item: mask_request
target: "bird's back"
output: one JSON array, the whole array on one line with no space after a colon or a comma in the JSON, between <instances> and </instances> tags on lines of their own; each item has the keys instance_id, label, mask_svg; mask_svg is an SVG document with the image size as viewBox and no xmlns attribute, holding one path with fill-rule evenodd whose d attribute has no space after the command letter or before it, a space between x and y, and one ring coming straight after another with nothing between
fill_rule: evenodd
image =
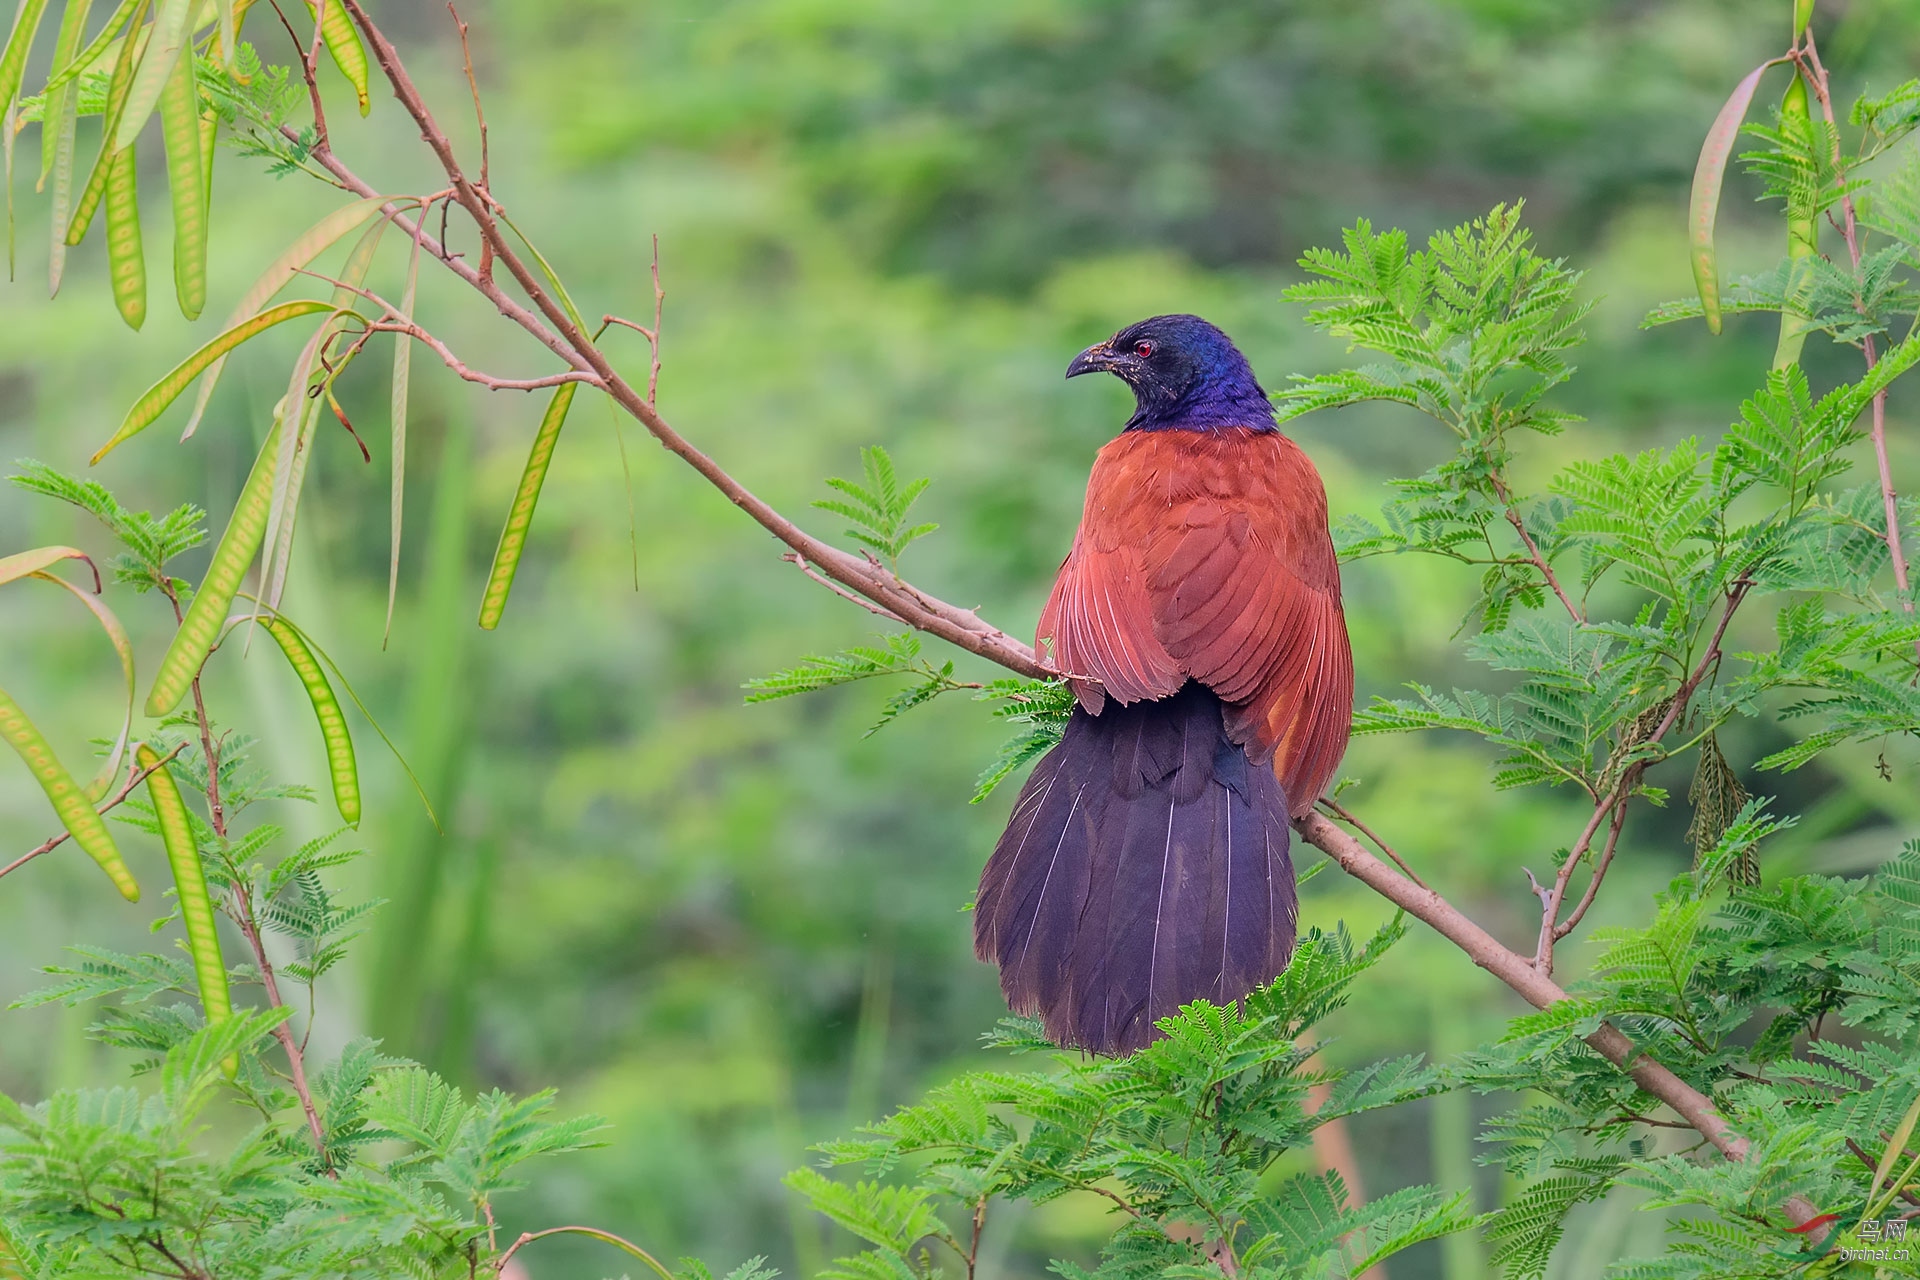
<instances>
[{"instance_id":1,"label":"bird's back","mask_svg":"<svg viewBox=\"0 0 1920 1280\"><path fill-rule=\"evenodd\" d=\"M1167 697L1191 678L1216 693L1227 706L1227 732L1258 764L1271 760L1297 815L1309 811L1330 780L1348 741L1354 672L1321 479L1295 442L1273 429L1231 428L1223 430L1126 432L1102 448L1090 476L1082 522L1041 617L1036 640L1060 669L1091 679L1075 685L1083 706L1098 713L1107 697L1125 703Z\"/></svg>"}]
</instances>

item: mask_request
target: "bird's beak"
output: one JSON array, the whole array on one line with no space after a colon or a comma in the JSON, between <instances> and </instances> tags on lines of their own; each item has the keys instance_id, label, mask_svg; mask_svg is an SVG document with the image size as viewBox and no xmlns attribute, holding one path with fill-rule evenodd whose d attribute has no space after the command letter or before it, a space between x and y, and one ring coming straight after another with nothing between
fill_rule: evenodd
<instances>
[{"instance_id":1,"label":"bird's beak","mask_svg":"<svg viewBox=\"0 0 1920 1280\"><path fill-rule=\"evenodd\" d=\"M1087 373L1114 370L1118 362L1109 342L1102 342L1083 351L1070 362L1065 375L1069 379Z\"/></svg>"}]
</instances>

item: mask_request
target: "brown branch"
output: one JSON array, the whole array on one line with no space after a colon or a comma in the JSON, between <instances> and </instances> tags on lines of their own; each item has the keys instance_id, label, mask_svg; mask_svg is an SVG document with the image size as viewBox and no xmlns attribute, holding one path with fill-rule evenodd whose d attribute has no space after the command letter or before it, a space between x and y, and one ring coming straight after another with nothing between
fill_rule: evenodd
<instances>
[{"instance_id":1,"label":"brown branch","mask_svg":"<svg viewBox=\"0 0 1920 1280\"><path fill-rule=\"evenodd\" d=\"M1871 438L1879 476L1886 526L1884 536L1903 610L1912 615L1914 607L1899 521L1897 492L1893 482L1886 440L1885 412L1888 389L1883 388L1873 396ZM1843 162L1828 75L1810 27L1804 34L1804 47L1795 51L1794 59L1798 68L1806 71L1827 124L1832 127L1832 161L1836 170L1836 180L1844 186L1848 174ZM1839 199L1843 217L1840 227L1853 269L1858 273L1862 259L1856 207L1851 194L1843 191ZM1862 352L1869 373L1877 366L1877 348L1872 334L1862 336ZM1866 315L1865 301L1856 291L1853 303L1858 314ZM1916 641L1916 654L1920 656L1920 641Z\"/></svg>"},{"instance_id":2,"label":"brown branch","mask_svg":"<svg viewBox=\"0 0 1920 1280\"><path fill-rule=\"evenodd\" d=\"M463 379L493 390L532 390L557 386L571 382L583 382L597 387L600 379L591 370L576 368L565 373L530 379L513 379L501 378L473 369L458 358L442 340L414 322L398 307L371 290L313 270L302 268L295 273L305 275L356 295L381 307L383 315L377 320L370 322L355 344L356 350L372 333L383 332L405 335L421 342L439 355L448 368Z\"/></svg>"},{"instance_id":3,"label":"brown branch","mask_svg":"<svg viewBox=\"0 0 1920 1280\"><path fill-rule=\"evenodd\" d=\"M1615 854L1624 824L1627 806L1624 802L1616 808L1605 846L1588 885L1581 898L1567 918L1553 927L1554 940L1565 938L1576 928L1596 898L1600 885L1606 875Z\"/></svg>"},{"instance_id":4,"label":"brown branch","mask_svg":"<svg viewBox=\"0 0 1920 1280\"><path fill-rule=\"evenodd\" d=\"M125 783L106 800L95 806L96 812L104 813L118 806L153 772L174 758L186 748L183 742L152 765L133 769ZM0 878L5 876L58 847L70 839L70 833L65 829L4 867L0 867Z\"/></svg>"},{"instance_id":5,"label":"brown branch","mask_svg":"<svg viewBox=\"0 0 1920 1280\"><path fill-rule=\"evenodd\" d=\"M628 383L539 281L487 215L483 201L464 174L444 132L440 130L385 34L373 24L359 0L340 0L363 33L379 65L439 160L458 198L493 244L497 261L506 268L546 320L557 341L550 347L571 365L584 364L599 375L605 391L666 448L697 471L734 504L830 578L896 613L905 623L1031 678L1053 678L1060 674L1037 660L1031 648L980 619L977 614L930 596L890 573L808 534L744 486L672 428L640 392ZM505 296L467 267L447 263L485 293L506 313ZM320 162L338 177L346 170L330 153Z\"/></svg>"},{"instance_id":6,"label":"brown branch","mask_svg":"<svg viewBox=\"0 0 1920 1280\"><path fill-rule=\"evenodd\" d=\"M317 80L317 66L318 52L323 40L321 8L311 0L307 0L314 11L314 28L310 42L304 42L295 30L277 0L270 0L271 5L293 44L300 62L304 81L308 91L318 147L324 148L329 145L329 134Z\"/></svg>"},{"instance_id":7,"label":"brown branch","mask_svg":"<svg viewBox=\"0 0 1920 1280\"><path fill-rule=\"evenodd\" d=\"M1547 890L1534 881L1531 871L1527 873L1534 892L1542 902L1542 915L1533 964L1545 974L1551 975L1553 968L1553 945L1557 937L1556 922L1573 874L1588 852L1602 822L1617 810L1624 814L1626 793L1638 777L1637 766L1628 766L1614 789L1606 794L1596 806L1584 829L1562 862L1551 890Z\"/></svg>"},{"instance_id":8,"label":"brown branch","mask_svg":"<svg viewBox=\"0 0 1920 1280\"><path fill-rule=\"evenodd\" d=\"M787 552L780 558L785 562L793 564L809 579L825 587L842 598L886 620L905 625L904 620L890 610L858 595L814 570L798 552Z\"/></svg>"},{"instance_id":9,"label":"brown branch","mask_svg":"<svg viewBox=\"0 0 1920 1280\"><path fill-rule=\"evenodd\" d=\"M596 342L606 328L613 326L622 326L639 333L651 343L656 339L656 331L620 316L609 314L603 315L601 327L594 335Z\"/></svg>"},{"instance_id":10,"label":"brown branch","mask_svg":"<svg viewBox=\"0 0 1920 1280\"><path fill-rule=\"evenodd\" d=\"M648 336L651 354L648 379L647 402L650 407L656 405L659 375L661 370L660 343L662 333L663 309L665 295L660 278L659 237L655 232L652 237L651 276L655 299L654 327Z\"/></svg>"},{"instance_id":11,"label":"brown branch","mask_svg":"<svg viewBox=\"0 0 1920 1280\"><path fill-rule=\"evenodd\" d=\"M456 198L475 223L483 240L532 304L531 310L505 295L494 282L444 250L444 236L432 246L442 263L568 364L597 374L600 387L661 444L800 557L802 563L913 627L1030 678L1060 678L1062 674L1039 660L1032 648L981 619L977 614L930 595L884 568L812 537L750 491L667 424L652 400L627 382L501 234L491 213L494 202L465 176L446 134L440 129L386 35L372 22L361 0L340 0L366 39L372 55L440 163ZM1435 928L1478 964L1541 1009L1568 997L1549 975L1503 945L1442 896L1389 867L1327 818L1315 812L1294 823L1302 836L1375 891ZM1590 1046L1676 1113L1728 1158L1744 1159L1749 1142L1731 1132L1709 1098L1640 1051L1617 1027L1605 1022L1586 1039ZM1701 666L1682 687L1652 741L1669 730L1717 656L1720 637L1746 589L1744 581L1729 592L1729 605ZM314 160L351 190L369 196L376 192L328 150L318 150ZM1813 1208L1798 1196L1785 1207L1790 1219L1807 1221ZM410 235L420 234L391 203L382 212ZM1129 1210L1133 1208L1103 1188L1088 1187ZM523 1236L506 1256L543 1233Z\"/></svg>"},{"instance_id":12,"label":"brown branch","mask_svg":"<svg viewBox=\"0 0 1920 1280\"><path fill-rule=\"evenodd\" d=\"M1585 624L1586 618L1562 587L1557 577L1532 536L1525 526L1524 521L1514 506L1510 492L1496 474L1491 479L1493 487L1504 507L1504 514L1525 548L1532 563L1542 574L1546 582L1576 623Z\"/></svg>"},{"instance_id":13,"label":"brown branch","mask_svg":"<svg viewBox=\"0 0 1920 1280\"><path fill-rule=\"evenodd\" d=\"M1399 867L1401 871L1422 888L1428 887L1425 883L1398 854L1358 818L1331 796L1326 796L1319 801L1345 822L1359 831L1369 839Z\"/></svg>"},{"instance_id":14,"label":"brown branch","mask_svg":"<svg viewBox=\"0 0 1920 1280\"><path fill-rule=\"evenodd\" d=\"M1489 972L1537 1008L1546 1008L1568 997L1565 991L1525 958L1505 946L1443 897L1402 877L1321 814L1311 814L1293 823L1303 837L1334 859L1343 870L1430 926L1462 950L1475 964ZM1685 1118L1692 1127L1729 1158L1743 1158L1748 1148L1747 1140L1732 1133L1709 1099L1654 1060L1643 1055L1621 1031L1605 1022L1585 1042L1633 1078L1636 1084Z\"/></svg>"},{"instance_id":15,"label":"brown branch","mask_svg":"<svg viewBox=\"0 0 1920 1280\"><path fill-rule=\"evenodd\" d=\"M407 336L422 343L439 355L448 368L462 379L493 390L512 390L527 391L558 386L569 383L584 383L598 388L599 377L591 371L571 370L563 373L527 379L502 378L473 369L458 359L442 341L415 323L389 315L369 325L369 332L388 332Z\"/></svg>"},{"instance_id":16,"label":"brown branch","mask_svg":"<svg viewBox=\"0 0 1920 1280\"><path fill-rule=\"evenodd\" d=\"M469 26L459 15L452 0L447 0L447 7L456 25L459 35L466 78L470 88L477 122L481 161L479 188L483 194L490 191L490 164L488 130L474 68L469 39ZM478 273L482 279L492 280L493 255L491 242L483 238Z\"/></svg>"},{"instance_id":17,"label":"brown branch","mask_svg":"<svg viewBox=\"0 0 1920 1280\"><path fill-rule=\"evenodd\" d=\"M231 895L232 909L230 914L239 927L253 954L270 1007L278 1009L286 1006L280 995L275 972L267 953L263 937L244 886L237 883ZM304 1068L304 1056L301 1046L284 1020L275 1026L272 1033L288 1059L290 1081L303 1109L317 1152L326 1157L324 1128L318 1116ZM329 1165L327 1171L330 1176L336 1176Z\"/></svg>"},{"instance_id":18,"label":"brown branch","mask_svg":"<svg viewBox=\"0 0 1920 1280\"><path fill-rule=\"evenodd\" d=\"M276 976L251 907L245 877L228 861L234 883L231 916L241 929L253 953L271 1008L285 1007L279 993ZM197 724L208 771L207 794L211 824L223 842L228 836L218 782L219 760L201 693L200 677L197 672L192 683ZM284 1020L272 1032L288 1058L291 1082L306 1115L318 1152L325 1153L324 1130L318 1118L304 1070L303 1051ZM180 624L184 617L178 596L163 573L158 577Z\"/></svg>"},{"instance_id":19,"label":"brown branch","mask_svg":"<svg viewBox=\"0 0 1920 1280\"><path fill-rule=\"evenodd\" d=\"M1533 964L1549 976L1552 972L1554 942L1568 934L1591 905L1611 858L1635 787L1653 760L1643 757L1626 764L1613 788L1600 799L1583 831L1559 869L1549 901L1543 898L1543 915ZM1722 614L1698 663L1674 695L1657 725L1644 739L1626 744L1629 751L1657 742L1684 716L1691 699L1721 658L1725 633L1753 583L1742 573L1728 590ZM1563 929L1559 917L1573 874L1590 849L1601 823L1611 817L1612 825L1605 853L1586 894Z\"/></svg>"}]
</instances>

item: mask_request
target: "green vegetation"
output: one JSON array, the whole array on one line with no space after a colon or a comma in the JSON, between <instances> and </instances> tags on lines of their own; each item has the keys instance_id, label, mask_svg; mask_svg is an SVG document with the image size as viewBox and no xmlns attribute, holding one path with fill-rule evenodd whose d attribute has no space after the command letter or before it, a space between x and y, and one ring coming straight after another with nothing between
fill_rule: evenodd
<instances>
[{"instance_id":1,"label":"green vegetation","mask_svg":"<svg viewBox=\"0 0 1920 1280\"><path fill-rule=\"evenodd\" d=\"M524 2L389 30L475 193L435 164L362 4L270 7L129 0L105 14L25 0L0 61L10 169L39 129L45 194L9 204L20 279L0 312L0 451L22 458L0 504L0 722L29 767L1 773L1 888L0 1276L349 1274L603 1276L617 1265L711 1280L696 1256L746 1262L729 1279L1192 1275L1561 1276L1869 1274L1840 1254L1920 1195L1920 892L1915 591L1900 580L1919 517L1907 372L1920 356L1920 90L1905 80L1920 28L1899 5L1747 3L990 4L973 8ZM1484 946L1416 903L1412 918L1302 844L1304 940L1289 974L1236 1010L1193 1005L1126 1062L1062 1060L1004 1013L961 914L1017 772L1055 740L1065 696L893 577L1023 634L1074 524L1089 454L1119 424L1118 393L1058 384L1065 356L1132 318L1172 309L1203 312L1239 337L1330 484L1364 704L1340 799L1488 938ZM685 467L676 429L748 490L848 549L759 530ZM148 222L170 208L177 307L148 307L139 178ZM394 341L392 376L357 357ZM345 851L332 808L375 856Z\"/></svg>"}]
</instances>

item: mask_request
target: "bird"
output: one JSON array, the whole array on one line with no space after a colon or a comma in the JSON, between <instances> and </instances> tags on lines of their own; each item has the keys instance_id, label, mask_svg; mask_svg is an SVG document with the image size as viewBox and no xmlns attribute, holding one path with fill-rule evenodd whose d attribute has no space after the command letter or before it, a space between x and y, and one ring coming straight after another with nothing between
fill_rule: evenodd
<instances>
[{"instance_id":1,"label":"bird","mask_svg":"<svg viewBox=\"0 0 1920 1280\"><path fill-rule=\"evenodd\" d=\"M1323 483L1311 460L1278 426L1273 405L1240 348L1215 324L1185 313L1145 318L1073 357L1065 376L1111 372L1133 389L1136 410L1092 464L1081 521L1038 621L1035 649L1068 678L1074 702L1061 739L1035 766L983 871L974 906L975 954L998 966L1002 991L1014 1012L1038 1016L1050 1041L1102 1055L1126 1056L1154 1040L1158 1022L1192 1001L1235 1002L1285 971L1295 940L1299 905L1289 852L1290 821L1311 811L1329 784L1347 745L1352 720L1353 664Z\"/></svg>"}]
</instances>

